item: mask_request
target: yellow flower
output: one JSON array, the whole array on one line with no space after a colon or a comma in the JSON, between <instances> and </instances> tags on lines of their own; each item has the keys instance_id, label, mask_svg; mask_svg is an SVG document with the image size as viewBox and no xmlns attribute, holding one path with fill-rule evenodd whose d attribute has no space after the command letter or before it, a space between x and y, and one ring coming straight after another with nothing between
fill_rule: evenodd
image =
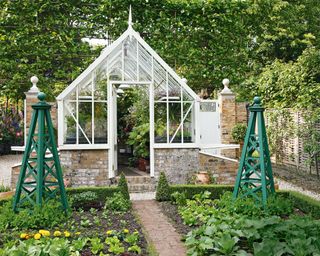
<instances>
[{"instance_id":1,"label":"yellow flower","mask_svg":"<svg viewBox=\"0 0 320 256\"><path fill-rule=\"evenodd\" d=\"M39 232L42 236L47 237L51 236L50 235L50 231L46 230L39 230Z\"/></svg>"},{"instance_id":2,"label":"yellow flower","mask_svg":"<svg viewBox=\"0 0 320 256\"><path fill-rule=\"evenodd\" d=\"M110 235L114 232L112 230L108 230L106 233L108 235Z\"/></svg>"},{"instance_id":3,"label":"yellow flower","mask_svg":"<svg viewBox=\"0 0 320 256\"><path fill-rule=\"evenodd\" d=\"M39 240L41 238L41 234L39 233L38 233L34 235L34 239Z\"/></svg>"},{"instance_id":4,"label":"yellow flower","mask_svg":"<svg viewBox=\"0 0 320 256\"><path fill-rule=\"evenodd\" d=\"M66 231L64 233L65 238L66 237L70 237L71 236L70 232Z\"/></svg>"},{"instance_id":5,"label":"yellow flower","mask_svg":"<svg viewBox=\"0 0 320 256\"><path fill-rule=\"evenodd\" d=\"M124 233L126 234L130 232L129 231L128 229L124 229L123 232Z\"/></svg>"},{"instance_id":6,"label":"yellow flower","mask_svg":"<svg viewBox=\"0 0 320 256\"><path fill-rule=\"evenodd\" d=\"M56 237L59 237L63 234L59 231L55 231L53 235Z\"/></svg>"},{"instance_id":7,"label":"yellow flower","mask_svg":"<svg viewBox=\"0 0 320 256\"><path fill-rule=\"evenodd\" d=\"M20 235L21 240L22 239L27 239L28 235L29 234L23 233Z\"/></svg>"},{"instance_id":8,"label":"yellow flower","mask_svg":"<svg viewBox=\"0 0 320 256\"><path fill-rule=\"evenodd\" d=\"M81 234L81 232L77 232L74 234L79 235Z\"/></svg>"}]
</instances>

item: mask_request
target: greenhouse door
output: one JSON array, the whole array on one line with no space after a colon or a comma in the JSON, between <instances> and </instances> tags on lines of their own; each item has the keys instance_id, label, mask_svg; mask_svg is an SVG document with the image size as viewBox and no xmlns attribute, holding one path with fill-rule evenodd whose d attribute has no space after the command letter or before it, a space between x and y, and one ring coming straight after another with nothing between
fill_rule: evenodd
<instances>
[{"instance_id":1,"label":"greenhouse door","mask_svg":"<svg viewBox=\"0 0 320 256\"><path fill-rule=\"evenodd\" d=\"M117 87L124 82L112 81L108 85L108 101L109 105L108 112L108 132L109 130L108 142L110 146L109 148L108 163L109 174L109 178L113 178L117 175L118 165L118 160L117 127ZM145 86L148 91L149 97L149 106L145 107L149 107L150 139L150 176L154 177L154 124L154 103L153 88L153 84L149 82L141 82L125 81L125 84L132 86Z\"/></svg>"}]
</instances>

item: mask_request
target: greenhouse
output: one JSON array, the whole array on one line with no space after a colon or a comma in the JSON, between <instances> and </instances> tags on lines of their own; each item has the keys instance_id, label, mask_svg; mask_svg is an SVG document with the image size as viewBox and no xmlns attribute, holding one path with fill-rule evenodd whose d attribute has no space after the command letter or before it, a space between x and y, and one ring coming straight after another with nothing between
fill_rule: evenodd
<instances>
[{"instance_id":1,"label":"greenhouse","mask_svg":"<svg viewBox=\"0 0 320 256\"><path fill-rule=\"evenodd\" d=\"M150 175L154 177L154 148L199 148L200 138L200 105L203 113L212 112L217 115L217 101L204 102L200 104L200 98L187 84L185 79L179 77L172 68L168 66L162 58L147 44L133 28L130 14L128 29L116 40L102 51L100 56L77 78L57 97L58 107L58 144L60 150L92 150L101 149L108 150L108 159L109 179L116 175L118 157L117 112L117 102L127 90L139 90L148 105L149 115L144 122L149 125L149 143ZM218 130L209 131L215 135L210 143L220 143ZM207 117L203 115L202 119L208 122ZM215 122L218 129L218 117Z\"/></svg>"}]
</instances>

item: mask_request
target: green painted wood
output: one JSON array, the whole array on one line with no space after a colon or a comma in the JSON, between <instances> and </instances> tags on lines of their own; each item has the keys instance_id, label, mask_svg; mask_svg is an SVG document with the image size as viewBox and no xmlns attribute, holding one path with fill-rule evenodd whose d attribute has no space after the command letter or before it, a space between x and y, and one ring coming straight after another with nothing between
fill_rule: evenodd
<instances>
[{"instance_id":1,"label":"green painted wood","mask_svg":"<svg viewBox=\"0 0 320 256\"><path fill-rule=\"evenodd\" d=\"M33 113L25 150L16 189L13 206L13 210L17 212L21 209L27 207L33 207L37 206L41 207L51 199L55 198L59 193L62 206L65 211L68 209L68 204L63 179L61 167L54 135L53 126L50 114L50 110L51 106L45 102L45 93L39 93L38 98L40 101L32 106L33 110ZM46 152L53 155L49 157L46 157Z\"/></svg>"},{"instance_id":2,"label":"green painted wood","mask_svg":"<svg viewBox=\"0 0 320 256\"><path fill-rule=\"evenodd\" d=\"M263 115L264 109L260 104L260 97L254 97L254 104L249 108L250 112L250 116L247 130L244 142L243 150L241 156L233 194L233 198L242 197L253 197L258 202L266 206L268 195L275 192L270 156L265 125L264 117Z\"/></svg>"}]
</instances>

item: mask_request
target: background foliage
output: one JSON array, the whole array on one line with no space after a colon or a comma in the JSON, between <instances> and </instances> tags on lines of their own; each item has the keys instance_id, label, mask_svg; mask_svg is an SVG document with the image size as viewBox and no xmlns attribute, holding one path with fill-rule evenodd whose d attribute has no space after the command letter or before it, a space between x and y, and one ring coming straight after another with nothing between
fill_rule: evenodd
<instances>
[{"instance_id":1,"label":"background foliage","mask_svg":"<svg viewBox=\"0 0 320 256\"><path fill-rule=\"evenodd\" d=\"M107 30L114 40L127 28L128 6L132 4L134 27L151 46L182 76L187 78L191 87L197 91L204 87L211 91L221 88L221 80L225 77L230 78L234 90L238 92L239 100L247 100L257 93L263 96L268 104L290 107L319 106L320 82L319 64L320 24L320 4L318 0L247 0L243 1L233 0L207 0L203 1L171 0L103 0L63 1L44 0L36 1L19 1L1 0L0 5L0 94L16 101L24 97L23 92L30 87L29 78L35 74L40 78L39 87L54 97L83 71L94 58L98 56L100 49L92 49L80 39L85 37L105 38Z\"/></svg>"}]
</instances>

